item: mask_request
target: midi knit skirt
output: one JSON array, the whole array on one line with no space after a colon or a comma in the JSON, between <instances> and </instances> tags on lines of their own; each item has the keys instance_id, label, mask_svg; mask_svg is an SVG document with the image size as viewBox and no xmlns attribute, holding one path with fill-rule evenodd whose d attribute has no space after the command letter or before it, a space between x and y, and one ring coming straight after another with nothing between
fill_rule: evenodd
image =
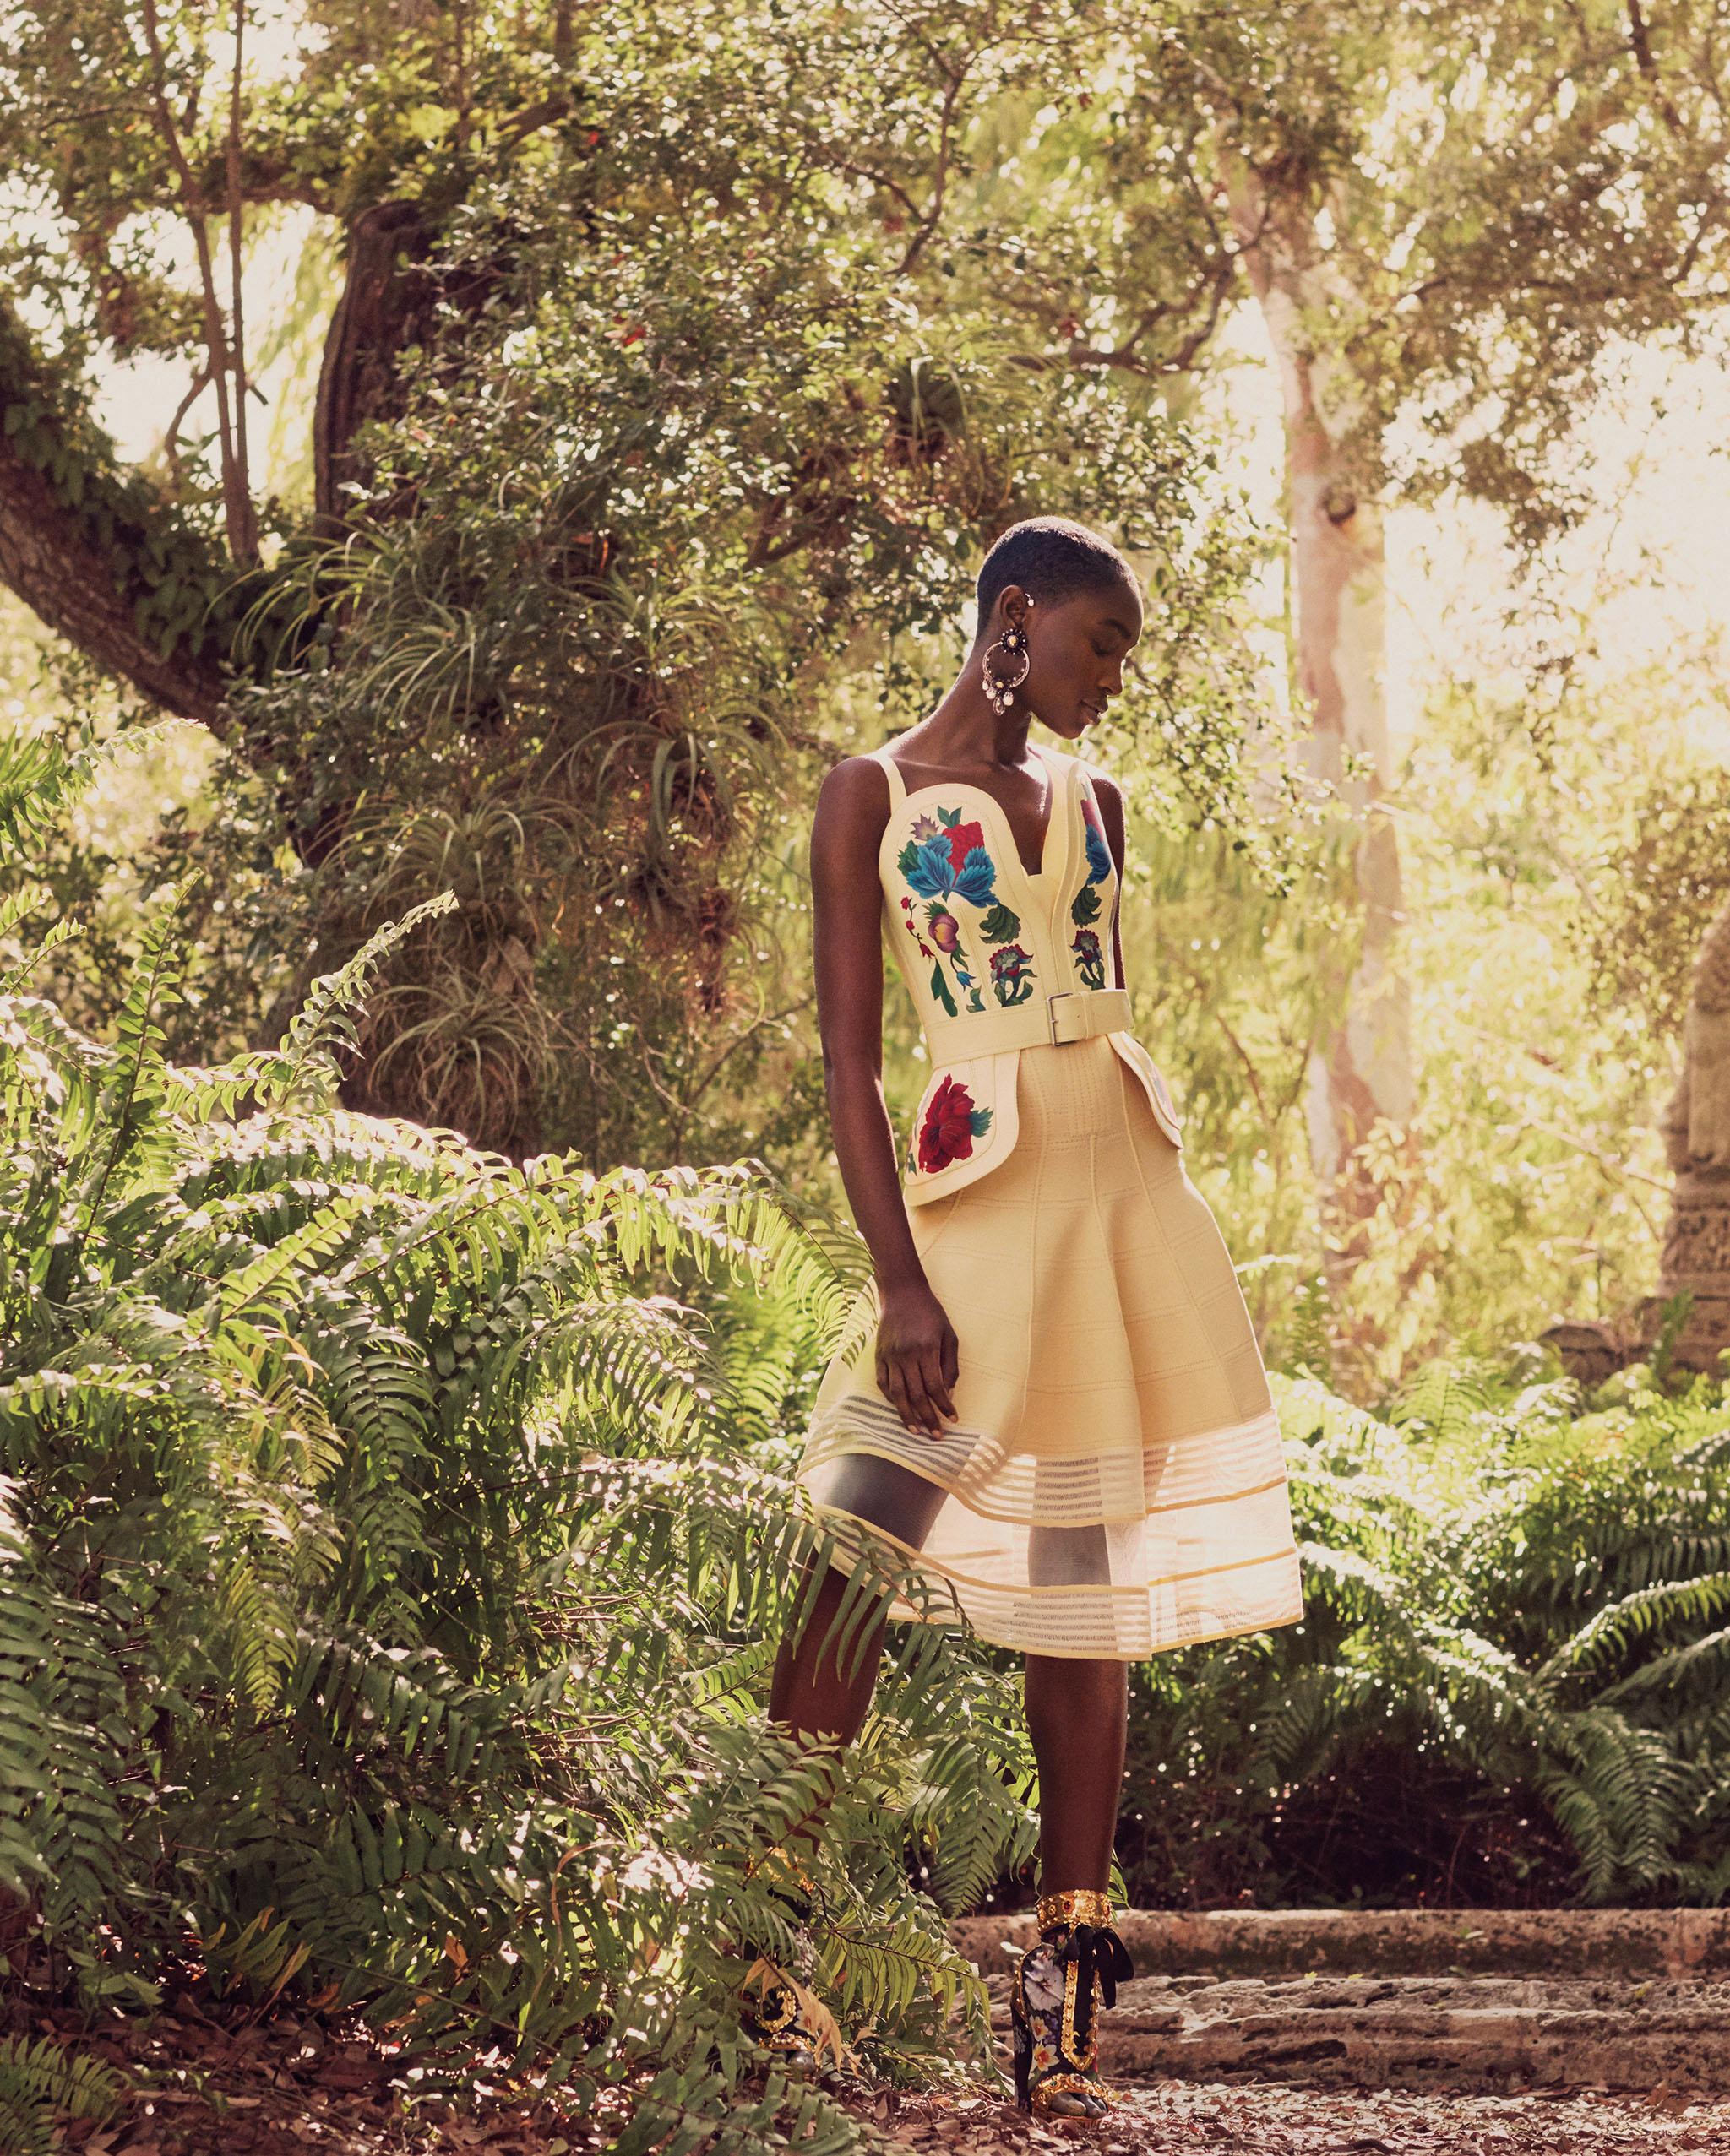
<instances>
[{"instance_id":1,"label":"midi knit skirt","mask_svg":"<svg viewBox=\"0 0 1730 2156\"><path fill-rule=\"evenodd\" d=\"M848 1524L859 1521L894 1546L917 1583L917 1598L894 1597L893 1616L969 1624L985 1640L1042 1655L1133 1659L1190 1643L1275 1627L1302 1618L1301 1584L1278 1423L1247 1310L1220 1230L1134 1077L1106 1036L1023 1053L1017 1067L1019 1137L1007 1159L970 1185L908 1211L922 1264L960 1342L955 1421L938 1438L908 1431L875 1381L875 1284L868 1284L817 1394L797 1475L834 1533L841 1569L858 1561Z\"/></svg>"}]
</instances>

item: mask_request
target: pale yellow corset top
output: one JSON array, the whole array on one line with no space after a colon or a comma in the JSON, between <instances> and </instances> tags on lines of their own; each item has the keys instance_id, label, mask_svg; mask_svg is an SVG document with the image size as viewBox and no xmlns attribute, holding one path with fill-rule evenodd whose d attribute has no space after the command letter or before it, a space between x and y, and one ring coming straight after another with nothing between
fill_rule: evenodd
<instances>
[{"instance_id":1,"label":"pale yellow corset top","mask_svg":"<svg viewBox=\"0 0 1730 2156\"><path fill-rule=\"evenodd\" d=\"M931 1057L933 1073L915 1111L903 1187L907 1203L922 1203L972 1181L1008 1156L1017 1135L1015 1072L1022 1053L1061 1053L1066 1043L1104 1033L1144 1086L1161 1131L1181 1145L1181 1124L1161 1073L1130 1029L1129 999L1117 979L1110 932L1118 886L1087 767L1077 758L1042 746L1036 752L1052 774L1051 804L1038 874L1025 870L1003 810L990 793L959 781L908 788L886 749L870 752L887 773L891 806L879 855L884 942L912 997Z\"/></svg>"}]
</instances>

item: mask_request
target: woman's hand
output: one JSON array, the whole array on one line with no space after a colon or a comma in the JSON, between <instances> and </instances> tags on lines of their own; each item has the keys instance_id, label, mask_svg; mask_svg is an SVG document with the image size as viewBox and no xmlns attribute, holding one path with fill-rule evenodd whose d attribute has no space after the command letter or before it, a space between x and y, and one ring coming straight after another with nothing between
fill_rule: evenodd
<instances>
[{"instance_id":1,"label":"woman's hand","mask_svg":"<svg viewBox=\"0 0 1730 2156\"><path fill-rule=\"evenodd\" d=\"M955 1420L951 1390L959 1376L958 1339L939 1301L928 1286L922 1284L884 1294L876 1345L876 1381L910 1431L934 1437L944 1436L944 1425Z\"/></svg>"}]
</instances>

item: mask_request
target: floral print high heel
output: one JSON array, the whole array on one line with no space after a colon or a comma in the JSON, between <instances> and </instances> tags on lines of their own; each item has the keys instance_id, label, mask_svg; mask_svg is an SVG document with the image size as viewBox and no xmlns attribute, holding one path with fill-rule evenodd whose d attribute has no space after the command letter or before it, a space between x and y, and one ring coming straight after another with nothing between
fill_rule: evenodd
<instances>
[{"instance_id":1,"label":"floral print high heel","mask_svg":"<svg viewBox=\"0 0 1730 2156\"><path fill-rule=\"evenodd\" d=\"M790 2072L815 2073L820 2051L832 2042L833 2023L804 1985L760 1956L748 1969L741 1996L741 2030L761 2049L783 2055L783 2064Z\"/></svg>"},{"instance_id":2,"label":"floral print high heel","mask_svg":"<svg viewBox=\"0 0 1730 2156\"><path fill-rule=\"evenodd\" d=\"M1020 1957L1011 1978L1010 1999L1014 2044L1013 2065L1017 2101L1024 2110L1042 2116L1098 2119L1126 2099L1102 2079L1097 2070L1097 2008L1115 2005L1117 1985L1134 1974L1130 1958L1114 1927L1109 1897L1096 1892L1074 1890L1042 1897L1036 1917L1040 1941Z\"/></svg>"},{"instance_id":3,"label":"floral print high heel","mask_svg":"<svg viewBox=\"0 0 1730 2156\"><path fill-rule=\"evenodd\" d=\"M782 1968L748 1941L743 1948L749 1963L740 1990L740 2027L748 2039L764 2050L777 2053L786 2071L822 2077L824 2054L829 2055L830 2075L850 2067L853 2056L827 2006L808 1987L816 1963L813 1941L803 1928L811 1921L815 1891L808 1879L800 1873L788 1887L774 1889L799 1929L791 1969Z\"/></svg>"}]
</instances>

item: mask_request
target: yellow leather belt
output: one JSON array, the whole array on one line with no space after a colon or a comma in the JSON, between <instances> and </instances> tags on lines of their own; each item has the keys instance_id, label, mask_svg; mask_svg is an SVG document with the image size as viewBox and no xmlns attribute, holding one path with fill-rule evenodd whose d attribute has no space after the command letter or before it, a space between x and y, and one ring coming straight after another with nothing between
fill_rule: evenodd
<instances>
[{"instance_id":1,"label":"yellow leather belt","mask_svg":"<svg viewBox=\"0 0 1730 2156\"><path fill-rule=\"evenodd\" d=\"M1017 1048L1068 1043L1131 1027L1131 1002L1126 989L1057 991L1020 1005L931 1020L926 1029L928 1044L934 1066Z\"/></svg>"}]
</instances>

